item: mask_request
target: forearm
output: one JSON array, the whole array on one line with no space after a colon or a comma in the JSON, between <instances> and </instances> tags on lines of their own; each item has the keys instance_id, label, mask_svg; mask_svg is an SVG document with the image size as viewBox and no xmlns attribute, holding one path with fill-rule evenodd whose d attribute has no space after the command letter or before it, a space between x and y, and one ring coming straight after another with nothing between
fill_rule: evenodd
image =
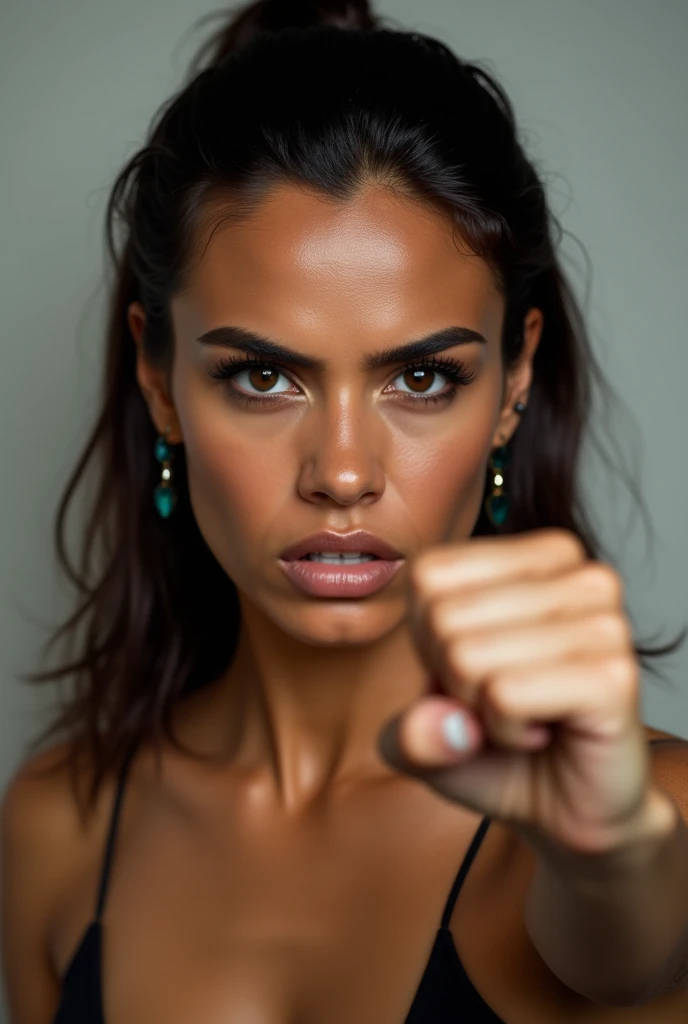
<instances>
[{"instance_id":1,"label":"forearm","mask_svg":"<svg viewBox=\"0 0 688 1024\"><path fill-rule=\"evenodd\" d=\"M594 1002L610 1005L634 1005L646 1002L679 984L688 984L688 827L669 795L657 789L653 794L653 823L649 838L609 855L584 856L537 845L538 862L526 899L525 922L528 933L543 960L566 985Z\"/></svg>"}]
</instances>

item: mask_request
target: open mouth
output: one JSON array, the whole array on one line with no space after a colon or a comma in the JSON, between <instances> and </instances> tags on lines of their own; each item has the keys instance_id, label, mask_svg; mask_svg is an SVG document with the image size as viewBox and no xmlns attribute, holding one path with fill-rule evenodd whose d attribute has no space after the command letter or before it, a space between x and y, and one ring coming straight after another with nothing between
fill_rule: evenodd
<instances>
[{"instance_id":1,"label":"open mouth","mask_svg":"<svg viewBox=\"0 0 688 1024\"><path fill-rule=\"evenodd\" d=\"M301 556L300 561L308 561L319 562L324 564L345 565L359 564L370 561L374 561L381 560L376 556L371 554L357 553L337 553L314 552Z\"/></svg>"},{"instance_id":2,"label":"open mouth","mask_svg":"<svg viewBox=\"0 0 688 1024\"><path fill-rule=\"evenodd\" d=\"M279 566L297 588L312 596L326 598L358 598L369 597L384 588L400 570L405 561L403 557L394 559L375 555L365 552L322 552L312 551L290 559L280 558Z\"/></svg>"}]
</instances>

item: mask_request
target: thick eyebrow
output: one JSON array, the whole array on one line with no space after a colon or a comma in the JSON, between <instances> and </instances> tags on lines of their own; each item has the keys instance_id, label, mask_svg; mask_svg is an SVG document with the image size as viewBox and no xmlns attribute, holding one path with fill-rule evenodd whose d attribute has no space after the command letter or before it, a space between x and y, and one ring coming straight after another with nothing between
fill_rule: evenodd
<instances>
[{"instance_id":1,"label":"thick eyebrow","mask_svg":"<svg viewBox=\"0 0 688 1024\"><path fill-rule=\"evenodd\" d=\"M198 343L234 348L253 355L266 357L314 371L321 371L327 368L327 361L297 352L244 328L232 326L222 326L204 333L197 339ZM363 359L363 368L369 370L375 369L396 363L408 362L435 354L448 348L473 342L487 344L487 339L475 330L460 326L449 326L406 344L369 354Z\"/></svg>"}]
</instances>

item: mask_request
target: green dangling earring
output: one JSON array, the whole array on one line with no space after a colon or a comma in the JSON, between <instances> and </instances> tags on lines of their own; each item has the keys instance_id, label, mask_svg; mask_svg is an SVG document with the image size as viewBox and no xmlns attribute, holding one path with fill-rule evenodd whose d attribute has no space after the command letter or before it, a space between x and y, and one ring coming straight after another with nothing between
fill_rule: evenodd
<instances>
[{"instance_id":1,"label":"green dangling earring","mask_svg":"<svg viewBox=\"0 0 688 1024\"><path fill-rule=\"evenodd\" d=\"M493 474L492 490L485 500L484 508L490 522L497 527L503 526L508 516L510 508L510 497L504 493L504 471L510 460L510 453L506 444L502 445L492 450L489 460L489 466ZM519 416L525 411L526 405L518 400L512 408Z\"/></svg>"},{"instance_id":2,"label":"green dangling earring","mask_svg":"<svg viewBox=\"0 0 688 1024\"><path fill-rule=\"evenodd\" d=\"M169 426L165 432L164 436L158 435L155 446L155 458L162 463L161 481L155 489L154 494L154 500L156 508L161 518L167 519L174 509L177 499L176 489L171 485L172 473L171 464L174 454L167 440L170 430Z\"/></svg>"},{"instance_id":3,"label":"green dangling earring","mask_svg":"<svg viewBox=\"0 0 688 1024\"><path fill-rule=\"evenodd\" d=\"M510 498L503 492L504 482L503 472L509 461L510 455L507 445L505 444L492 450L489 460L489 466L493 474L492 490L484 502L485 511L491 523L495 526L500 527L505 523L509 512L510 504Z\"/></svg>"}]
</instances>

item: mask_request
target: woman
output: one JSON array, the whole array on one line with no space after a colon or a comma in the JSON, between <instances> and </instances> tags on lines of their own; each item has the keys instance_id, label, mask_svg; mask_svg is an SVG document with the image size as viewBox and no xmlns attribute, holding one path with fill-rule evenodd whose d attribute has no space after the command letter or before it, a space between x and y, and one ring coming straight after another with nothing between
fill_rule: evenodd
<instances>
[{"instance_id":1,"label":"woman","mask_svg":"<svg viewBox=\"0 0 688 1024\"><path fill-rule=\"evenodd\" d=\"M599 548L578 499L574 476L596 368L579 311L560 268L543 187L519 145L510 104L495 80L430 38L384 28L362 1L266 2L243 9L216 35L206 64L155 120L147 145L122 170L109 201L107 227L116 267L102 411L59 509L58 550L83 600L57 636L81 636L79 653L38 681L75 674L81 683L43 738L65 735L18 771L3 805L5 968L14 1024L176 1022L548 1022L684 1021L688 1005L683 958L686 743L643 726L638 717L638 661L664 651L633 646L616 573L597 559ZM79 568L69 562L64 539L66 509L90 461L102 470Z\"/></svg>"}]
</instances>

